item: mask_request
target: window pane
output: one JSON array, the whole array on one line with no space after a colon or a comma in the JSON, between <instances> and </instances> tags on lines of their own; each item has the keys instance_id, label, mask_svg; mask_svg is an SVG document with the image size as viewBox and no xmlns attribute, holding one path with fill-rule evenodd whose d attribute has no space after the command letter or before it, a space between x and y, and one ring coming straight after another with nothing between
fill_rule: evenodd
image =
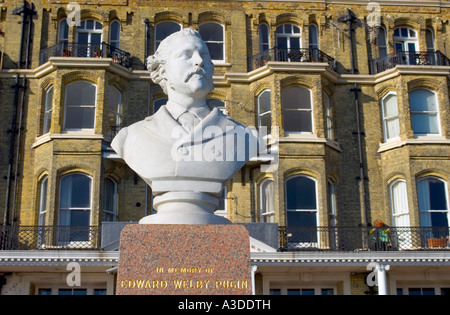
<instances>
[{"instance_id":1,"label":"window pane","mask_svg":"<svg viewBox=\"0 0 450 315\"><path fill-rule=\"evenodd\" d=\"M302 295L313 295L315 294L315 290L313 289L302 289Z\"/></svg>"},{"instance_id":2,"label":"window pane","mask_svg":"<svg viewBox=\"0 0 450 315\"><path fill-rule=\"evenodd\" d=\"M77 82L71 84L67 86L66 91L66 105L72 106L87 105L95 105L96 95L96 85L86 82Z\"/></svg>"},{"instance_id":3,"label":"window pane","mask_svg":"<svg viewBox=\"0 0 450 315\"><path fill-rule=\"evenodd\" d=\"M39 288L38 291L38 295L50 295L52 294L52 290L49 288Z\"/></svg>"},{"instance_id":4,"label":"window pane","mask_svg":"<svg viewBox=\"0 0 450 315\"><path fill-rule=\"evenodd\" d=\"M312 132L312 122L311 111L305 111L307 112L299 111L283 111L283 116L284 130L287 132Z\"/></svg>"},{"instance_id":5,"label":"window pane","mask_svg":"<svg viewBox=\"0 0 450 315\"><path fill-rule=\"evenodd\" d=\"M287 295L300 295L300 289L287 289Z\"/></svg>"},{"instance_id":6,"label":"window pane","mask_svg":"<svg viewBox=\"0 0 450 315\"><path fill-rule=\"evenodd\" d=\"M66 120L65 129L90 129L94 128L95 108L83 108L66 108Z\"/></svg>"},{"instance_id":7,"label":"window pane","mask_svg":"<svg viewBox=\"0 0 450 315\"><path fill-rule=\"evenodd\" d=\"M415 90L411 92L410 93L410 105L411 111L437 111L438 109L437 104L436 97L434 93L430 91L421 89L422 90Z\"/></svg>"},{"instance_id":8,"label":"window pane","mask_svg":"<svg viewBox=\"0 0 450 315\"><path fill-rule=\"evenodd\" d=\"M60 198L60 208L90 208L91 179L87 176L82 174L75 174L66 176L61 179Z\"/></svg>"},{"instance_id":9,"label":"window pane","mask_svg":"<svg viewBox=\"0 0 450 315\"><path fill-rule=\"evenodd\" d=\"M310 226L312 227L317 226L317 216L316 211L287 211L287 222L289 226ZM307 231L307 233L305 233L309 236L303 240L307 240L312 241L311 236Z\"/></svg>"},{"instance_id":10,"label":"window pane","mask_svg":"<svg viewBox=\"0 0 450 315\"><path fill-rule=\"evenodd\" d=\"M397 95L393 94L390 94L384 98L384 117L397 116L398 114Z\"/></svg>"},{"instance_id":11,"label":"window pane","mask_svg":"<svg viewBox=\"0 0 450 315\"><path fill-rule=\"evenodd\" d=\"M398 118L394 118L396 119L388 120L386 122L386 139L392 139L399 136L400 132L399 122Z\"/></svg>"},{"instance_id":12,"label":"window pane","mask_svg":"<svg viewBox=\"0 0 450 315\"><path fill-rule=\"evenodd\" d=\"M259 94L258 99L258 106L259 114L262 114L266 112L270 112L271 111L270 92L269 90L266 90Z\"/></svg>"},{"instance_id":13,"label":"window pane","mask_svg":"<svg viewBox=\"0 0 450 315\"><path fill-rule=\"evenodd\" d=\"M90 221L90 211L88 210L71 210L70 213L71 217L71 221L70 225L75 226L88 226ZM85 233L80 233L83 234ZM82 238L85 239L87 238Z\"/></svg>"},{"instance_id":14,"label":"window pane","mask_svg":"<svg viewBox=\"0 0 450 315\"><path fill-rule=\"evenodd\" d=\"M290 86L282 89L282 109L311 109L311 94L309 89L299 86Z\"/></svg>"},{"instance_id":15,"label":"window pane","mask_svg":"<svg viewBox=\"0 0 450 315\"><path fill-rule=\"evenodd\" d=\"M110 38L112 41L116 41L119 40L120 36L120 23L116 21L111 24L110 34Z\"/></svg>"},{"instance_id":16,"label":"window pane","mask_svg":"<svg viewBox=\"0 0 450 315\"><path fill-rule=\"evenodd\" d=\"M281 295L281 289L270 289L269 292L270 295Z\"/></svg>"},{"instance_id":17,"label":"window pane","mask_svg":"<svg viewBox=\"0 0 450 315\"><path fill-rule=\"evenodd\" d=\"M171 34L181 30L181 26L177 23L173 22L164 22L156 25L156 28L155 37L157 41L161 41Z\"/></svg>"},{"instance_id":18,"label":"window pane","mask_svg":"<svg viewBox=\"0 0 450 315\"><path fill-rule=\"evenodd\" d=\"M87 20L86 23L86 29L93 30L94 28L94 21L92 20Z\"/></svg>"},{"instance_id":19,"label":"window pane","mask_svg":"<svg viewBox=\"0 0 450 315\"><path fill-rule=\"evenodd\" d=\"M429 185L430 201L430 209L433 210L447 210L446 190L445 183L439 180L435 179L429 179L428 181Z\"/></svg>"},{"instance_id":20,"label":"window pane","mask_svg":"<svg viewBox=\"0 0 450 315\"><path fill-rule=\"evenodd\" d=\"M300 38L296 37L292 37L290 38L289 39L289 48L292 49L300 49Z\"/></svg>"},{"instance_id":21,"label":"window pane","mask_svg":"<svg viewBox=\"0 0 450 315\"><path fill-rule=\"evenodd\" d=\"M422 114L416 113L412 113L411 116L411 120L412 128L415 134L438 134L439 132L439 128L437 120L437 114L428 114L426 113Z\"/></svg>"},{"instance_id":22,"label":"window pane","mask_svg":"<svg viewBox=\"0 0 450 315\"><path fill-rule=\"evenodd\" d=\"M199 32L201 36L204 41L223 41L223 29L222 25L214 23L204 23L199 26Z\"/></svg>"},{"instance_id":23,"label":"window pane","mask_svg":"<svg viewBox=\"0 0 450 315\"><path fill-rule=\"evenodd\" d=\"M287 180L286 185L287 209L317 209L316 204L316 186L315 181L304 176L299 176Z\"/></svg>"},{"instance_id":24,"label":"window pane","mask_svg":"<svg viewBox=\"0 0 450 315\"><path fill-rule=\"evenodd\" d=\"M224 59L223 52L223 44L221 43L206 43L206 47L207 46L212 60L222 60Z\"/></svg>"}]
</instances>

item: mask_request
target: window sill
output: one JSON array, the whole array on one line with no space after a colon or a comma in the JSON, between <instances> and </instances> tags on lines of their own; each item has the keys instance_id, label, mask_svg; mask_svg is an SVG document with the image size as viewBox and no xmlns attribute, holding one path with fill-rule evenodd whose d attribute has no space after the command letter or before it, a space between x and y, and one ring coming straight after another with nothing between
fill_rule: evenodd
<instances>
[{"instance_id":1,"label":"window sill","mask_svg":"<svg viewBox=\"0 0 450 315\"><path fill-rule=\"evenodd\" d=\"M100 134L94 134L93 131L69 131L64 133L56 134L52 134L48 133L38 137L36 139L31 148L35 148L43 144L51 141L55 139L80 139L99 140L103 140L104 136Z\"/></svg>"},{"instance_id":2,"label":"window sill","mask_svg":"<svg viewBox=\"0 0 450 315\"><path fill-rule=\"evenodd\" d=\"M376 151L379 153L411 144L413 145L436 144L450 144L450 140L449 140L442 136L421 136L414 139L401 140L400 138L384 143L380 143L379 149Z\"/></svg>"}]
</instances>

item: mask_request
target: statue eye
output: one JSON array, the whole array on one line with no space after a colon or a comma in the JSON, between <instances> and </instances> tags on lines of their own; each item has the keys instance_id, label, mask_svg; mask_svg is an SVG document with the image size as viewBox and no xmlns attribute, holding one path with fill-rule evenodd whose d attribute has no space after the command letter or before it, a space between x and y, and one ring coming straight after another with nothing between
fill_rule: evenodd
<instances>
[{"instance_id":1,"label":"statue eye","mask_svg":"<svg viewBox=\"0 0 450 315\"><path fill-rule=\"evenodd\" d=\"M191 56L191 54L187 51L183 51L179 54L179 58L189 59Z\"/></svg>"}]
</instances>

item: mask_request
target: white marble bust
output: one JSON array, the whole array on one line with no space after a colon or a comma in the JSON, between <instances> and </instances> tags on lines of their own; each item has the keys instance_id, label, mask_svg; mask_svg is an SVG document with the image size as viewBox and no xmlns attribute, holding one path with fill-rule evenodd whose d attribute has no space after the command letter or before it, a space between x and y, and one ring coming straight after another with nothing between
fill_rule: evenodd
<instances>
[{"instance_id":1,"label":"white marble bust","mask_svg":"<svg viewBox=\"0 0 450 315\"><path fill-rule=\"evenodd\" d=\"M111 145L118 155L122 157L127 164L152 187L154 197L154 207L158 213L143 218L139 223L180 224L224 224L229 223L228 219L214 215L224 185L247 161L257 153L258 137L255 131L238 123L224 114L217 108L210 109L206 103L206 97L213 89L213 82L212 78L214 67L207 47L197 32L190 29L184 29L162 40L156 53L148 58L147 63L151 78L155 83L159 84L168 96L168 102L153 115L126 128L122 129L114 139Z\"/></svg>"}]
</instances>

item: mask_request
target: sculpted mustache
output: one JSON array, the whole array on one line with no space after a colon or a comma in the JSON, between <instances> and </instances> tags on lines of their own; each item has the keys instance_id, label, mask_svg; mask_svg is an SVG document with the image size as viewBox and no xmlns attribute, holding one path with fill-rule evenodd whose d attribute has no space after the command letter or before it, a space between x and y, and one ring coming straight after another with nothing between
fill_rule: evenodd
<instances>
[{"instance_id":1,"label":"sculpted mustache","mask_svg":"<svg viewBox=\"0 0 450 315\"><path fill-rule=\"evenodd\" d=\"M187 82L193 75L197 74L201 75L205 77L207 77L206 71L201 68L199 68L194 71L190 72L186 75L185 82Z\"/></svg>"}]
</instances>

